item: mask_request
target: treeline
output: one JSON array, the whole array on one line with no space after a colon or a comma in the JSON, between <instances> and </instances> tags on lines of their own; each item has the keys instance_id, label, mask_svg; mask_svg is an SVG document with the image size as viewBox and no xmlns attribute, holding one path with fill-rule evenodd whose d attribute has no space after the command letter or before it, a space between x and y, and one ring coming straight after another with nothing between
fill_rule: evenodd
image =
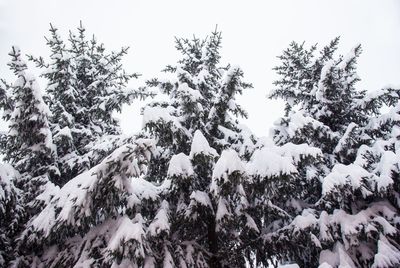
<instances>
[{"instance_id":1,"label":"treeline","mask_svg":"<svg viewBox=\"0 0 400 268\"><path fill-rule=\"evenodd\" d=\"M53 25L46 40L50 58L24 56L16 46L11 49L9 66L16 76L14 83L0 80L0 107L10 130L1 136L0 147L5 161L0 167L0 267L268 267L295 263L302 267L400 267L400 89L386 88L368 93L357 88L356 65L362 46L355 46L346 56L336 55L339 39L335 39L320 50L294 42L279 56L280 64L274 68L280 78L273 85L270 97L285 100L285 114L273 127L272 138L259 138L239 122L240 117L247 117L247 113L234 99L253 85L244 81L242 68L232 65L223 66L220 62L221 33L215 30L205 39L176 38L176 49L182 54L177 63L164 67L164 76L148 80L142 88L128 89L127 83L139 75L126 73L121 62L128 49L110 52L94 38L88 38L84 27L80 25L76 31L71 31L65 40ZM124 136L113 113L138 98L152 98L143 110L143 129L134 135ZM41 69L46 85L44 92L40 89L35 77L29 72L25 57Z\"/></svg>"}]
</instances>

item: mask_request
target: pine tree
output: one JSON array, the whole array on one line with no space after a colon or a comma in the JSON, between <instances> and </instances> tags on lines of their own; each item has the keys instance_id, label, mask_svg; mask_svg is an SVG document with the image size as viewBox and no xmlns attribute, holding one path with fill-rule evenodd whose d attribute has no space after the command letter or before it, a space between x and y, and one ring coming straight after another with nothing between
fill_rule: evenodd
<instances>
[{"instance_id":1,"label":"pine tree","mask_svg":"<svg viewBox=\"0 0 400 268\"><path fill-rule=\"evenodd\" d=\"M368 170L365 165L359 165L360 148L367 148L375 139L377 131L371 130L370 121L371 117L378 115L383 101L389 104L393 102L393 89L368 97L365 91L357 91L355 84L359 79L355 72L356 60L360 53L360 46L356 46L347 56L334 59L333 54L337 48L338 38L321 51L321 57L314 57L316 46L307 51L302 45L293 42L280 58L283 64L275 69L283 78L274 83L278 87L270 97L280 97L286 101L286 115L275 128L275 142L282 145L287 142L306 143L321 149L324 155L323 161L317 164L318 169L315 173L315 185L320 191L314 192L314 198L317 202L309 204L289 225L273 234L271 240L284 249L278 257L283 261L294 261L303 266L338 267L342 265L352 267L371 267L375 253L379 255L378 248L390 248L390 254L380 258L380 267L388 267L397 262L396 244L390 244L398 233L393 232L396 224L391 220L397 217L392 206L378 200L382 194L372 185L379 184L375 175Z\"/></svg>"},{"instance_id":2,"label":"pine tree","mask_svg":"<svg viewBox=\"0 0 400 268\"><path fill-rule=\"evenodd\" d=\"M214 180L214 188L227 187L225 194L233 194L247 177L241 168L230 178L230 169L219 171L228 173L226 177L234 181L230 187L221 185L222 184L212 170L222 162L228 165L233 164L226 161L225 157L236 156L236 164L243 166L238 154L249 155L253 149L255 137L250 134L238 123L237 116L246 116L246 114L235 101L235 96L252 85L242 82L243 73L239 67L219 66L221 37L220 32L213 32L210 37L204 40L196 39L176 39L176 47L183 55L177 66L168 66L165 70L169 78L151 80L149 84L160 88L161 92L169 96L168 100L161 102L151 102L144 110L144 126L150 135L157 139L156 153L150 164L149 171L146 177L150 180L169 185L161 194L168 219L169 230L160 237L156 236L152 239L158 244L160 259L156 259L157 263L168 263L172 266L218 267L227 265L224 253L229 251L240 239L226 234L235 231L228 229L235 227L230 224L219 226L217 215L218 204L225 202L231 212L236 211L239 217L245 214L242 202L246 203L244 189L240 190L234 198L227 197L222 202L221 191L216 190L212 193L210 186ZM245 260L240 249L232 256L235 262L243 264ZM245 226L245 221L234 228L241 231ZM239 151L243 144L249 144L248 150ZM222 243L225 233L230 242ZM236 148L237 152L231 150Z\"/></svg>"},{"instance_id":3,"label":"pine tree","mask_svg":"<svg viewBox=\"0 0 400 268\"><path fill-rule=\"evenodd\" d=\"M368 122L369 116L376 112L372 107L362 107L363 100L366 96L366 92L356 89L355 84L360 80L356 73L356 61L361 52L361 45L355 46L346 57L340 56L335 60L334 53L337 49L339 38L336 38L320 52L320 57L315 56L316 45L308 50L294 41L286 51L279 58L283 63L273 69L282 77L273 83L276 87L270 95L270 98L281 98L286 102L285 117L276 125L274 138L278 145L288 142L299 143L306 143L319 148L324 152L327 164L331 167L336 163L350 164L355 158L357 149L361 144L369 142L367 138L361 135L362 129Z\"/></svg>"},{"instance_id":4,"label":"pine tree","mask_svg":"<svg viewBox=\"0 0 400 268\"><path fill-rule=\"evenodd\" d=\"M242 81L243 71L237 66L219 67L219 50L221 39L220 33L214 32L207 40L198 40L177 39L177 48L183 55L177 66L168 66L165 72L173 74L165 79L152 80L148 84L159 86L164 94L169 94L169 100L150 103L144 110L144 126L148 133L157 140L156 153L151 161L147 178L168 186L160 195L169 204L163 206L168 220L168 233L156 240L159 245L161 258L158 263L166 261L180 267L242 267L248 264L255 265L268 265L269 260L266 256L268 247L267 239L260 235L272 233L287 223L283 218L290 219L294 215L278 206L286 202L280 199L278 191L273 194L268 192L274 184L282 184L281 189L290 193L292 181L287 178L298 178L301 172L306 172L310 161L321 156L319 150L305 145L289 145L284 148L262 143L244 126L237 121L240 116L247 116L246 112L235 102L235 96L251 85ZM263 159L264 153L268 151L275 151L276 166ZM303 171L298 171L293 164L303 165ZM248 165L253 166L252 171L248 170ZM264 173L257 170L270 170Z\"/></svg>"},{"instance_id":5,"label":"pine tree","mask_svg":"<svg viewBox=\"0 0 400 268\"><path fill-rule=\"evenodd\" d=\"M11 69L18 78L12 87L12 97L14 104L13 110L9 120L9 132L7 136L7 143L4 149L5 157L4 159L12 164L22 175L27 174L32 177L47 175L50 177L54 176L58 176L58 170L55 164L56 155L51 133L49 127L48 118L50 114L48 108L44 102L36 80L30 73L26 72L27 67L25 62L21 59L21 51L14 46L9 54L12 59L9 65Z\"/></svg>"},{"instance_id":6,"label":"pine tree","mask_svg":"<svg viewBox=\"0 0 400 268\"><path fill-rule=\"evenodd\" d=\"M54 192L48 204L29 224L23 235L22 247L26 250L24 259L29 261L31 267L37 267L41 265L56 267L70 267L84 265L106 267L113 267L120 265L125 268L129 263L132 267L141 267L151 256L151 252L146 240L145 221L149 215L147 211L154 211L153 204L158 198L158 188L139 177L145 172L153 147L153 141L149 140L139 139L133 143L125 145L117 149L96 166L72 179L59 190Z\"/></svg>"},{"instance_id":7,"label":"pine tree","mask_svg":"<svg viewBox=\"0 0 400 268\"><path fill-rule=\"evenodd\" d=\"M35 198L52 185L49 180L59 177L59 172L56 163L56 155L48 120L50 113L43 99L35 77L28 72L26 63L23 61L20 50L16 47L12 47L12 51L8 54L11 56L10 68L17 77L16 83L8 86L6 94L7 98L2 105L5 112L4 119L8 120L9 124L9 132L3 137L3 141L1 149L4 156L4 160L10 164L19 172L20 176L6 174L11 172L4 166L1 167L5 169L2 178L2 185L4 192L4 202L3 211L5 220L9 219L12 224L5 234L10 236L12 248L12 258L7 261L15 260L16 254L16 238L26 222L44 203ZM10 220L12 211L16 220ZM6 220L1 225L5 224Z\"/></svg>"},{"instance_id":8,"label":"pine tree","mask_svg":"<svg viewBox=\"0 0 400 268\"><path fill-rule=\"evenodd\" d=\"M0 266L5 267L13 260L15 259L15 254L16 238L21 230L25 217L25 211L23 207L22 192L16 185L21 175L13 168L9 165L5 164L1 164L0 167Z\"/></svg>"},{"instance_id":9,"label":"pine tree","mask_svg":"<svg viewBox=\"0 0 400 268\"><path fill-rule=\"evenodd\" d=\"M31 57L38 67L46 69L42 76L48 81L46 90L49 107L53 114L51 118L52 130L57 147L61 174L60 179L54 182L61 186L80 173L97 164L117 147L113 147L105 152L98 151L97 157L93 157L93 150L99 149L98 140L104 140L108 137L112 140L116 140L121 133L118 120L112 115L116 111L121 111L122 105L130 102L135 98L146 96L143 88L136 90L126 88L127 84L131 78L138 78L137 74L126 74L121 63L122 57L127 54L128 48L123 48L117 52L107 53L103 44L99 44L94 36L91 40L87 40L85 28L81 24L78 28L78 34L71 32L67 43L59 35L57 29L51 25L50 32L50 37L46 39L51 52L48 64L42 57L37 58Z\"/></svg>"},{"instance_id":10,"label":"pine tree","mask_svg":"<svg viewBox=\"0 0 400 268\"><path fill-rule=\"evenodd\" d=\"M250 215L246 215L245 194L242 184L248 178L242 169L232 173L229 157L235 157L237 165L245 166L239 156L245 157L251 153L238 150L242 144L247 144L250 151L254 137L248 134L228 112L238 111L233 98L247 84L241 83L242 72L237 67L230 71L217 67L219 58L220 34L216 32L205 41L178 39L177 43L184 55L179 67L167 67L176 83L151 81L170 97L166 102L153 102L144 109L144 130L137 138L116 150L95 167L71 180L55 193L44 210L30 222L22 243L28 260L35 266L40 262L61 267L84 263L99 266L164 266L168 267L179 266L217 267L229 264L224 254L237 245L235 240L247 249L248 243L230 234L229 228L235 227L235 231L254 232L254 226L246 227L246 221L252 222ZM218 220L215 213L222 195L230 212L242 220L238 227L232 226L232 219L217 229ZM238 247L234 260L238 265L246 263ZM222 165L218 176L211 171L217 165ZM211 193L210 186L214 179L215 189L221 189ZM63 249L53 251L55 245L66 245ZM225 236L232 240L228 244L222 243ZM233 198L228 197L231 190L237 193ZM151 141L153 137L158 141L154 148ZM143 173L144 178L133 178ZM227 178L222 183L220 178ZM143 140L139 137L150 137Z\"/></svg>"}]
</instances>

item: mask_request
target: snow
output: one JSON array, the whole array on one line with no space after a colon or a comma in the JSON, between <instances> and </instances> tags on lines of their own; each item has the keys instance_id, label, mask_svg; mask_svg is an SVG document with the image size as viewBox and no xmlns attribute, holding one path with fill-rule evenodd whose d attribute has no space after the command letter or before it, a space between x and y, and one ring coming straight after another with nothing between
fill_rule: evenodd
<instances>
[{"instance_id":1,"label":"snow","mask_svg":"<svg viewBox=\"0 0 400 268\"><path fill-rule=\"evenodd\" d=\"M251 229L258 233L260 232L254 220L250 215L246 213L245 215L246 217L246 226Z\"/></svg>"},{"instance_id":2,"label":"snow","mask_svg":"<svg viewBox=\"0 0 400 268\"><path fill-rule=\"evenodd\" d=\"M56 222L65 222L72 225L79 224L80 220L82 216L89 216L91 212L90 212L89 208L91 204L90 196L88 191L93 190L95 183L97 179L97 175L91 170L76 177L63 186L57 194L53 197L51 201L39 215L32 221L32 225L36 230L40 230L44 232L46 237L48 236ZM55 208L61 208L59 214L55 216ZM76 217L75 212L80 216Z\"/></svg>"},{"instance_id":3,"label":"snow","mask_svg":"<svg viewBox=\"0 0 400 268\"><path fill-rule=\"evenodd\" d=\"M236 140L238 138L238 134L235 132L231 130L220 125L219 124L218 129L224 136L224 139L227 140L231 139L232 140Z\"/></svg>"},{"instance_id":4,"label":"snow","mask_svg":"<svg viewBox=\"0 0 400 268\"><path fill-rule=\"evenodd\" d=\"M400 265L400 250L390 243L386 237L381 234L378 243L378 251L375 256L374 258L374 262L371 268L384 268L395 267L399 265Z\"/></svg>"},{"instance_id":5,"label":"snow","mask_svg":"<svg viewBox=\"0 0 400 268\"><path fill-rule=\"evenodd\" d=\"M151 224L149 225L148 230L151 236L156 236L162 232L165 231L169 234L170 226L168 214L169 206L168 202L164 200L161 204L161 206Z\"/></svg>"},{"instance_id":6,"label":"snow","mask_svg":"<svg viewBox=\"0 0 400 268\"><path fill-rule=\"evenodd\" d=\"M59 186L57 186L51 182L49 181L47 181L43 188L44 188L43 192L36 197L35 199L41 201L43 201L44 204L48 204L53 197L57 195L60 189Z\"/></svg>"},{"instance_id":7,"label":"snow","mask_svg":"<svg viewBox=\"0 0 400 268\"><path fill-rule=\"evenodd\" d=\"M194 201L199 204L204 205L202 206L208 207L212 209L212 204L209 195L205 192L197 190L195 192L194 190L190 196L191 202L189 206L193 205L192 202Z\"/></svg>"},{"instance_id":8,"label":"snow","mask_svg":"<svg viewBox=\"0 0 400 268\"><path fill-rule=\"evenodd\" d=\"M154 122L154 123L161 120L167 123L170 122L175 122L176 118L169 114L173 112L173 108L170 106L163 108L165 107L153 106L155 107L150 106L146 106L144 109L143 114L143 121L142 126L144 126L149 123Z\"/></svg>"},{"instance_id":9,"label":"snow","mask_svg":"<svg viewBox=\"0 0 400 268\"><path fill-rule=\"evenodd\" d=\"M392 176L393 172L399 172L399 168L398 166L400 162L400 157L396 154L391 151L385 151L382 155L380 160L375 169L374 172L379 175L378 179L376 179L377 185L377 190L380 191L385 190L394 183Z\"/></svg>"},{"instance_id":10,"label":"snow","mask_svg":"<svg viewBox=\"0 0 400 268\"><path fill-rule=\"evenodd\" d=\"M352 48L342 60L338 65L338 68L343 69L345 69L351 61L352 61L357 57L356 53L357 49L358 48L362 45L360 44L358 44Z\"/></svg>"},{"instance_id":11,"label":"snow","mask_svg":"<svg viewBox=\"0 0 400 268\"><path fill-rule=\"evenodd\" d=\"M235 172L245 173L245 167L235 150L229 149L223 151L214 168L212 177L214 181L214 179L223 178L224 182L228 180L228 176Z\"/></svg>"},{"instance_id":12,"label":"snow","mask_svg":"<svg viewBox=\"0 0 400 268\"><path fill-rule=\"evenodd\" d=\"M300 230L305 229L312 226L316 225L318 222L318 220L311 209L307 209L303 210L302 214L294 218L294 219L290 225L294 226L294 230Z\"/></svg>"},{"instance_id":13,"label":"snow","mask_svg":"<svg viewBox=\"0 0 400 268\"><path fill-rule=\"evenodd\" d=\"M247 170L250 175L256 175L262 177L270 177L282 175L287 175L297 173L297 169L292 162L292 158L287 156L282 156L279 154L266 147L264 147L255 151L252 156L250 161L247 165Z\"/></svg>"},{"instance_id":14,"label":"snow","mask_svg":"<svg viewBox=\"0 0 400 268\"><path fill-rule=\"evenodd\" d=\"M193 175L194 173L192 165L189 157L183 153L179 153L179 154L173 156L170 161L167 173L169 177L175 176L179 176L183 175L188 177Z\"/></svg>"},{"instance_id":15,"label":"snow","mask_svg":"<svg viewBox=\"0 0 400 268\"><path fill-rule=\"evenodd\" d=\"M140 177L136 178L133 178L131 181L130 193L132 193L139 200L157 200L159 196L159 188L152 183Z\"/></svg>"},{"instance_id":16,"label":"snow","mask_svg":"<svg viewBox=\"0 0 400 268\"><path fill-rule=\"evenodd\" d=\"M14 188L14 180L19 179L20 175L17 170L14 169L11 165L4 163L0 163L0 186L1 184L0 193L0 200L4 200L6 192L10 193L10 192L15 189L11 189Z\"/></svg>"},{"instance_id":17,"label":"snow","mask_svg":"<svg viewBox=\"0 0 400 268\"><path fill-rule=\"evenodd\" d=\"M133 240L137 241L141 246L142 240L145 236L145 232L143 228L143 221L139 213L133 221L126 216L122 216L117 222L117 228L113 234L108 244L108 250L113 251L120 251L122 244L128 241ZM144 256L143 248L138 248L143 253L140 255Z\"/></svg>"},{"instance_id":18,"label":"snow","mask_svg":"<svg viewBox=\"0 0 400 268\"><path fill-rule=\"evenodd\" d=\"M282 128L281 123L282 119L277 120L274 124L274 128L278 130L282 133L288 137L296 137L297 134L298 136L298 131L309 125L314 129L327 130L323 132L330 133L331 133L331 130L326 126L320 122L309 116L304 115L300 112L292 112L289 116L290 119L287 126L283 127Z\"/></svg>"},{"instance_id":19,"label":"snow","mask_svg":"<svg viewBox=\"0 0 400 268\"><path fill-rule=\"evenodd\" d=\"M196 130L194 134L189 157L192 158L198 154L203 154L212 156L216 156L218 155L215 149L211 148L207 140L204 136L200 130Z\"/></svg>"},{"instance_id":20,"label":"snow","mask_svg":"<svg viewBox=\"0 0 400 268\"><path fill-rule=\"evenodd\" d=\"M21 190L16 187L15 184L20 177L20 175L11 165L7 164L0 163L0 217L2 217L8 213L9 202L11 202L15 198L17 202L20 198L21 193L22 194ZM15 214L17 209L16 207L14 212ZM0 265L1 263L1 255L0 256ZM15 206L19 206L17 203ZM0 252L1 253L1 249Z\"/></svg>"},{"instance_id":21,"label":"snow","mask_svg":"<svg viewBox=\"0 0 400 268\"><path fill-rule=\"evenodd\" d=\"M278 268L300 268L300 266L296 264L280 264L279 263Z\"/></svg>"},{"instance_id":22,"label":"snow","mask_svg":"<svg viewBox=\"0 0 400 268\"><path fill-rule=\"evenodd\" d=\"M73 139L72 136L70 128L67 125L66 127L59 129L54 136L54 138L61 137L59 136L66 137L71 140Z\"/></svg>"},{"instance_id":23,"label":"snow","mask_svg":"<svg viewBox=\"0 0 400 268\"><path fill-rule=\"evenodd\" d=\"M332 60L330 60L326 62L321 71L321 74L320 79L318 83L318 88L316 92L316 100L319 101L325 101L325 97L324 96L326 88L324 83L325 83L328 75L331 71L331 70L334 65L334 61Z\"/></svg>"},{"instance_id":24,"label":"snow","mask_svg":"<svg viewBox=\"0 0 400 268\"><path fill-rule=\"evenodd\" d=\"M220 230L220 224L221 220L225 217L228 217L232 215L229 211L227 201L222 197L220 197L218 203L217 211L216 214L215 218L217 222L216 228L216 232Z\"/></svg>"},{"instance_id":25,"label":"snow","mask_svg":"<svg viewBox=\"0 0 400 268\"><path fill-rule=\"evenodd\" d=\"M294 164L298 163L306 157L311 157L316 158L321 157L323 156L322 151L318 148L312 147L306 144L294 144L289 142L279 147L273 148L283 156L289 156L293 158Z\"/></svg>"},{"instance_id":26,"label":"snow","mask_svg":"<svg viewBox=\"0 0 400 268\"><path fill-rule=\"evenodd\" d=\"M351 258L346 252L345 248L344 247L341 243L337 242L336 243L332 251L328 249L326 250L322 250L320 254L319 263L321 264L320 267L338 267L349 268L353 268L357 267L354 263Z\"/></svg>"},{"instance_id":27,"label":"snow","mask_svg":"<svg viewBox=\"0 0 400 268\"><path fill-rule=\"evenodd\" d=\"M139 177L141 173L141 168L136 157L150 157L148 152L154 144L153 140L141 139L137 139L135 145L127 144L117 149L99 164L91 169L77 176L65 184L61 189L56 192L42 212L33 220L31 225L34 229L43 231L47 237L50 233L56 224L79 225L82 220L91 215L93 211L93 196L98 191L98 187L102 187L106 180L119 191L123 191L129 194L137 194L137 196L128 200L133 204L137 203L140 198L155 198L154 188L150 188L149 185L140 180L132 182L131 176L135 177ZM119 164L119 172L114 173L115 164ZM137 155L137 150L142 150L141 154ZM108 196L103 196L105 203ZM53 211L60 210L56 215Z\"/></svg>"},{"instance_id":28,"label":"snow","mask_svg":"<svg viewBox=\"0 0 400 268\"><path fill-rule=\"evenodd\" d=\"M187 83L180 83L177 90L178 94L182 94L183 97L190 98L188 99L192 102L196 102L202 99L204 99L203 98L200 92L197 90L190 88Z\"/></svg>"},{"instance_id":29,"label":"snow","mask_svg":"<svg viewBox=\"0 0 400 268\"><path fill-rule=\"evenodd\" d=\"M210 77L210 73L207 71L209 70L207 70L203 68L204 69L201 69L196 78L197 78L197 84L204 83L204 84L208 83L205 81Z\"/></svg>"},{"instance_id":30,"label":"snow","mask_svg":"<svg viewBox=\"0 0 400 268\"><path fill-rule=\"evenodd\" d=\"M242 69L238 66L232 65L224 74L223 79L222 77L223 84L226 84L230 83L232 79L235 74L236 73Z\"/></svg>"},{"instance_id":31,"label":"snow","mask_svg":"<svg viewBox=\"0 0 400 268\"><path fill-rule=\"evenodd\" d=\"M340 151L347 150L347 148L344 148L346 145L352 131L358 127L358 125L353 122L347 126L347 128L345 132L338 142L334 150L335 153L342 152Z\"/></svg>"},{"instance_id":32,"label":"snow","mask_svg":"<svg viewBox=\"0 0 400 268\"><path fill-rule=\"evenodd\" d=\"M330 174L325 177L322 184L322 194L327 195L333 191L337 191L339 187L343 187L348 184L354 192L357 188L361 190L364 196L368 196L368 195L372 194L364 185L364 180L369 179L372 175L367 171L363 168L359 166L354 164L346 165L340 164L336 164L333 168Z\"/></svg>"}]
</instances>

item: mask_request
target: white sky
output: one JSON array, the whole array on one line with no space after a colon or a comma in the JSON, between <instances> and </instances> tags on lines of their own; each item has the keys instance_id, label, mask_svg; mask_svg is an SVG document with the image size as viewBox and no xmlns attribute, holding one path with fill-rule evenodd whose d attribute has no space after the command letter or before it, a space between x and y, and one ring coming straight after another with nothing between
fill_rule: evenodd
<instances>
[{"instance_id":1,"label":"white sky","mask_svg":"<svg viewBox=\"0 0 400 268\"><path fill-rule=\"evenodd\" d=\"M255 88L247 92L238 100L249 112L250 118L245 122L257 135L266 135L273 122L283 114L281 103L275 100L267 100L266 95L271 89L275 75L271 69L278 63L276 56L280 54L292 40L309 44L318 43L323 46L336 36L341 36L340 53L344 54L357 44L361 42L364 51L359 61L358 73L362 80L358 86L363 89L374 90L390 84L400 85L400 1L392 0L342 0L330 1L326 0L258 1L221 1L213 0L193 1L185 0L163 1L145 0L139 1L67 0L0 0L0 76L10 81L14 80L6 65L11 45L18 45L24 53L36 55L49 55L43 36L47 35L50 22L58 28L62 36L66 38L69 29L75 29L81 19L88 32L96 34L99 41L104 42L107 49L115 50L122 46L131 46L130 52L125 58L125 69L129 72L140 72L144 78L154 78L165 65L174 63L179 59L174 47L174 36L183 37L190 37L194 34L199 37L204 37L218 25L223 34L222 62L240 65L245 73L246 81L253 83ZM137 131L142 126L138 108L144 103L135 103L133 107L126 107L121 116L123 129L127 132Z\"/></svg>"}]
</instances>

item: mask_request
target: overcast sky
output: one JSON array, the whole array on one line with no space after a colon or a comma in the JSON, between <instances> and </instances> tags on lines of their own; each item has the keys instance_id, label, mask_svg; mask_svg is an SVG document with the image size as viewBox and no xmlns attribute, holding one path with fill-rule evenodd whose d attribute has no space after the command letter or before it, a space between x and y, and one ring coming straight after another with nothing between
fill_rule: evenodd
<instances>
[{"instance_id":1,"label":"overcast sky","mask_svg":"<svg viewBox=\"0 0 400 268\"><path fill-rule=\"evenodd\" d=\"M183 37L190 37L194 34L199 37L204 37L218 25L223 34L222 62L241 66L245 73L246 80L254 84L254 89L248 91L238 100L249 112L250 118L245 122L257 135L266 135L273 122L283 114L281 103L275 100L267 100L266 96L271 89L275 75L271 69L278 63L276 56L280 54L292 40L310 44L318 43L323 46L336 36L341 36L340 53L345 54L359 42L363 45L363 53L359 61L358 73L362 80L358 85L360 89L375 90L387 85L400 85L400 1L392 0L340 0L330 1L326 0L258 1L219 1L215 0L191 1L186 0L178 1L144 1L56 0L0 0L0 77L14 80L6 65L11 45L18 45L24 53L36 55L48 55L44 37L48 32L50 22L58 28L62 36L67 37L68 29L75 29L81 19L89 34L95 33L98 40L104 43L106 48L115 50L122 46L131 46L130 53L125 58L125 69L130 72L139 72L146 78L155 77L166 64L173 64L179 59L174 47L174 36ZM121 116L123 129L128 133L138 130L141 126L139 108L143 103L135 103L133 107L126 107Z\"/></svg>"}]
</instances>

